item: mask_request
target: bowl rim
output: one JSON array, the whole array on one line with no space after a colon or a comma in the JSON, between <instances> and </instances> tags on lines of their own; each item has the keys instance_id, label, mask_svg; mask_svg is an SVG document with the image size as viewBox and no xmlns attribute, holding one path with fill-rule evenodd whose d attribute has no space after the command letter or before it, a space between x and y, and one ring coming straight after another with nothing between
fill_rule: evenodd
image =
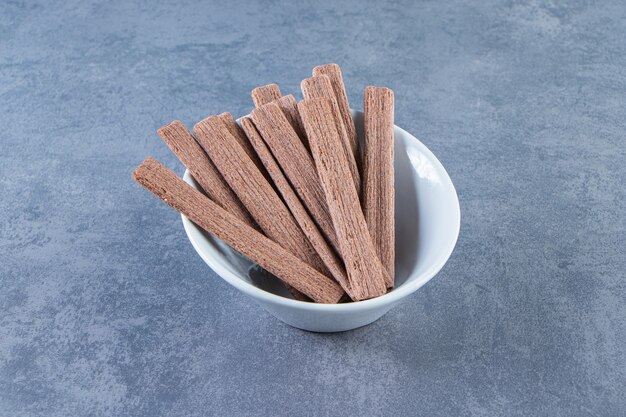
<instances>
[{"instance_id":1,"label":"bowl rim","mask_svg":"<svg viewBox=\"0 0 626 417\"><path fill-rule=\"evenodd\" d=\"M431 151L416 137L398 126L393 127L415 141L421 152L426 155L443 174L442 178L448 183L454 196L454 213L456 214L452 220L456 222L454 237L450 245L446 249L443 257L424 271L419 274L418 278L410 283L400 286L385 294L375 298L347 303L335 304L324 304L300 301L271 293L261 289L239 278L236 274L211 260L211 256L203 252L196 240L196 236L206 240L198 226L181 214L182 222L187 236L195 250L209 267L219 276L237 289L254 298L270 303L301 310L333 312L348 312L379 307L392 304L408 296L419 289L437 274L448 261L457 243L460 230L461 213L458 195L449 175L441 163ZM185 170L184 179L187 183L196 188L189 170ZM352 111L356 115L362 115L361 111Z\"/></svg>"}]
</instances>

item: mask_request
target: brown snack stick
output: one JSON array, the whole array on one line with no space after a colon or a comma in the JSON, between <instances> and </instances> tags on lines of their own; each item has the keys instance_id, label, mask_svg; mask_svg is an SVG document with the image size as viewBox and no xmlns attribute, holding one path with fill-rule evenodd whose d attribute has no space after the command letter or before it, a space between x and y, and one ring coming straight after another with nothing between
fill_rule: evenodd
<instances>
[{"instance_id":1,"label":"brown snack stick","mask_svg":"<svg viewBox=\"0 0 626 417\"><path fill-rule=\"evenodd\" d=\"M322 97L327 98L331 102L332 110L331 118L337 126L336 128L341 138L340 142L341 146L340 151L343 151L346 156L350 174L353 179L357 194L360 195L361 191L361 182L359 170L356 160L352 151L350 143L346 129L342 119L335 95L330 79L324 75L306 78L301 83L301 89L305 99L318 98Z\"/></svg>"},{"instance_id":2,"label":"brown snack stick","mask_svg":"<svg viewBox=\"0 0 626 417\"><path fill-rule=\"evenodd\" d=\"M268 84L268 85L257 87L252 90L251 94L255 108L271 102L278 99L282 96L278 84Z\"/></svg>"},{"instance_id":3,"label":"brown snack stick","mask_svg":"<svg viewBox=\"0 0 626 417\"><path fill-rule=\"evenodd\" d=\"M158 134L166 144L191 173L200 186L209 197L223 208L252 227L258 227L234 192L230 189L213 163L182 122L174 121L158 129Z\"/></svg>"},{"instance_id":4,"label":"brown snack stick","mask_svg":"<svg viewBox=\"0 0 626 417\"><path fill-rule=\"evenodd\" d=\"M359 149L359 144L355 126L351 113L343 80L341 70L338 64L330 63L323 65L317 66L313 68L312 75L317 76L325 75L330 79L338 106L349 140L351 148L358 166L361 167L361 157Z\"/></svg>"},{"instance_id":5,"label":"brown snack stick","mask_svg":"<svg viewBox=\"0 0 626 417\"><path fill-rule=\"evenodd\" d=\"M393 91L387 88L369 86L365 89L364 100L364 125L365 133L363 179L363 210L372 240L383 265L386 269L390 280L387 284L388 288L393 287L395 255L394 196L394 96Z\"/></svg>"},{"instance_id":6,"label":"brown snack stick","mask_svg":"<svg viewBox=\"0 0 626 417\"><path fill-rule=\"evenodd\" d=\"M344 293L341 287L331 279L318 272L278 244L255 230L186 183L158 161L151 158L147 158L136 170L131 177L137 182L206 231L214 235L245 256L282 280L308 296L316 302L325 303L336 303L341 299Z\"/></svg>"},{"instance_id":7,"label":"brown snack stick","mask_svg":"<svg viewBox=\"0 0 626 417\"><path fill-rule=\"evenodd\" d=\"M223 208L257 230L261 230L254 221L235 194L228 186L215 166L181 121L174 121L158 130L158 134L173 152L189 170L194 178L209 197ZM296 300L305 301L311 301L308 297L287 284L284 285Z\"/></svg>"},{"instance_id":8,"label":"brown snack stick","mask_svg":"<svg viewBox=\"0 0 626 417\"><path fill-rule=\"evenodd\" d=\"M330 246L326 241L293 189L284 174L257 130L251 119L245 117L241 119L242 127L277 187L290 210L300 227L331 273L348 294L351 292L344 267L341 261Z\"/></svg>"},{"instance_id":9,"label":"brown snack stick","mask_svg":"<svg viewBox=\"0 0 626 417\"><path fill-rule=\"evenodd\" d=\"M233 116L229 112L225 112L217 116L224 124L232 136L236 139L239 144L250 158L264 175L267 177L264 166L256 154L253 148L245 134L237 123Z\"/></svg>"},{"instance_id":10,"label":"brown snack stick","mask_svg":"<svg viewBox=\"0 0 626 417\"><path fill-rule=\"evenodd\" d=\"M302 141L306 148L310 153L310 150L304 129L302 125L302 121L297 109L297 102L293 95L288 95L280 98L274 101L281 109L296 133Z\"/></svg>"},{"instance_id":11,"label":"brown snack stick","mask_svg":"<svg viewBox=\"0 0 626 417\"><path fill-rule=\"evenodd\" d=\"M385 293L387 289L386 272L377 255L364 218L356 191L346 179L350 174L345 154L341 150L341 139L333 119L333 109L330 100L326 98L316 98L302 101L298 105L318 169L319 176L325 192L334 226L336 230L343 259L346 267L352 295L358 300L376 297Z\"/></svg>"},{"instance_id":12,"label":"brown snack stick","mask_svg":"<svg viewBox=\"0 0 626 417\"><path fill-rule=\"evenodd\" d=\"M208 188L207 195L228 211L258 230L259 228L236 195L228 186L224 179L210 159L185 126L180 121L175 121L157 131L164 141L189 170L203 189ZM308 297L286 284L287 288L294 298L301 301L309 301ZM231 121L240 129L230 114L226 113L219 117ZM250 146L244 134L244 142ZM254 150L249 150L255 155Z\"/></svg>"},{"instance_id":13,"label":"brown snack stick","mask_svg":"<svg viewBox=\"0 0 626 417\"><path fill-rule=\"evenodd\" d=\"M324 193L318 177L314 161L276 103L270 103L254 109L251 113L252 120L299 197L307 208L321 230L335 248L340 251Z\"/></svg>"},{"instance_id":14,"label":"brown snack stick","mask_svg":"<svg viewBox=\"0 0 626 417\"><path fill-rule=\"evenodd\" d=\"M194 125L194 133L226 181L237 195L261 229L268 237L323 274L329 274L324 264L295 221L292 215L279 196L236 140L217 116L211 116Z\"/></svg>"}]
</instances>

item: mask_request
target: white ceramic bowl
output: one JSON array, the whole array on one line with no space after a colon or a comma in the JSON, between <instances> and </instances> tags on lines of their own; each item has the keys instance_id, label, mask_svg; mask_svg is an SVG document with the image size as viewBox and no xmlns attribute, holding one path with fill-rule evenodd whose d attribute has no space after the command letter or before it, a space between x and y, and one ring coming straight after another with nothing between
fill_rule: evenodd
<instances>
[{"instance_id":1,"label":"white ceramic bowl","mask_svg":"<svg viewBox=\"0 0 626 417\"><path fill-rule=\"evenodd\" d=\"M409 133L395 126L396 267L395 288L385 295L369 300L334 305L303 302L292 299L284 288L271 276L216 238L207 233L183 216L182 221L189 239L197 252L210 268L231 285L251 297L267 311L285 323L301 329L318 332L336 332L354 329L374 322L436 275L448 260L456 243L460 226L460 208L456 192L451 180L440 162L422 143ZM361 143L363 139L363 113L352 111ZM197 187L188 170L183 177L187 183Z\"/></svg>"}]
</instances>

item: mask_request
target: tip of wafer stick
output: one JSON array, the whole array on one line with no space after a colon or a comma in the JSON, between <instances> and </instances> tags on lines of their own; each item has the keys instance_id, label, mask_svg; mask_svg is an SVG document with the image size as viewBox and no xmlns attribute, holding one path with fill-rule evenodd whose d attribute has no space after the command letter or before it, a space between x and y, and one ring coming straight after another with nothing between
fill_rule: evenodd
<instances>
[{"instance_id":1,"label":"tip of wafer stick","mask_svg":"<svg viewBox=\"0 0 626 417\"><path fill-rule=\"evenodd\" d=\"M235 121L235 119L233 115L229 112L224 112L220 114L219 115L218 117L226 119L233 119L231 120Z\"/></svg>"},{"instance_id":2,"label":"tip of wafer stick","mask_svg":"<svg viewBox=\"0 0 626 417\"><path fill-rule=\"evenodd\" d=\"M219 123L223 123L221 119L217 116L216 115L212 115L207 117L196 123L193 127L193 133L196 134L201 129L208 124Z\"/></svg>"},{"instance_id":3,"label":"tip of wafer stick","mask_svg":"<svg viewBox=\"0 0 626 417\"><path fill-rule=\"evenodd\" d=\"M365 94L370 94L374 93L381 94L386 94L390 96L392 98L394 97L394 93L393 90L387 87L375 86L367 86L365 89Z\"/></svg>"},{"instance_id":4,"label":"tip of wafer stick","mask_svg":"<svg viewBox=\"0 0 626 417\"><path fill-rule=\"evenodd\" d=\"M149 156L144 159L144 161L132 172L131 177L135 182L141 183L140 179L146 171L147 172L150 168L159 164L157 160L150 156Z\"/></svg>"},{"instance_id":5,"label":"tip of wafer stick","mask_svg":"<svg viewBox=\"0 0 626 417\"><path fill-rule=\"evenodd\" d=\"M179 120L175 120L157 129L157 133L160 135L167 131L171 128L178 128L182 127L184 128L185 126L183 122Z\"/></svg>"},{"instance_id":6,"label":"tip of wafer stick","mask_svg":"<svg viewBox=\"0 0 626 417\"><path fill-rule=\"evenodd\" d=\"M268 85L257 87L252 90L251 95L255 106L257 107L277 99L282 96L279 86L276 84L268 84Z\"/></svg>"},{"instance_id":7,"label":"tip of wafer stick","mask_svg":"<svg viewBox=\"0 0 626 417\"><path fill-rule=\"evenodd\" d=\"M279 85L275 83L271 83L269 84L257 87L252 90L253 94L254 92L267 91L280 91Z\"/></svg>"},{"instance_id":8,"label":"tip of wafer stick","mask_svg":"<svg viewBox=\"0 0 626 417\"><path fill-rule=\"evenodd\" d=\"M258 120L259 115L265 114L265 112L270 111L280 112L281 116L283 114L281 109L277 102L273 101L272 101L265 104L255 107L250 113L251 116L253 121L255 121L255 116L256 116Z\"/></svg>"},{"instance_id":9,"label":"tip of wafer stick","mask_svg":"<svg viewBox=\"0 0 626 417\"><path fill-rule=\"evenodd\" d=\"M304 91L309 86L312 84L319 82L326 83L332 88L331 80L330 79L327 75L323 74L317 74L310 77L306 78L302 80L300 85L302 90Z\"/></svg>"},{"instance_id":10,"label":"tip of wafer stick","mask_svg":"<svg viewBox=\"0 0 626 417\"><path fill-rule=\"evenodd\" d=\"M326 64L322 64L314 67L312 71L313 75L318 75L315 73L319 73L324 70L329 69L335 71L341 71L339 65L335 63L328 63Z\"/></svg>"}]
</instances>

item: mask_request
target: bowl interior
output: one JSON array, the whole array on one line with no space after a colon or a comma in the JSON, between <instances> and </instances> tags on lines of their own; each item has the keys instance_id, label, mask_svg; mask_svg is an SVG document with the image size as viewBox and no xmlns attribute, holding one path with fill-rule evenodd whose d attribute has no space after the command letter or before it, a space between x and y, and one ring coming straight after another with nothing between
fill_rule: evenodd
<instances>
[{"instance_id":1,"label":"bowl interior","mask_svg":"<svg viewBox=\"0 0 626 417\"><path fill-rule=\"evenodd\" d=\"M460 225L460 209L455 189L447 173L439 161L422 143L409 133L396 126L394 153L395 179L396 267L395 288L389 293L374 300L378 300L392 296L396 298L413 292L435 275L447 261L456 243ZM189 238L196 250L209 266L231 284L251 295L261 295L259 290L265 292L264 296L292 298L279 280L242 256L218 239L204 231L183 216L183 222ZM363 144L363 113L352 111L361 144ZM186 170L184 180L198 189L190 173ZM295 303L311 304L288 300Z\"/></svg>"}]
</instances>

